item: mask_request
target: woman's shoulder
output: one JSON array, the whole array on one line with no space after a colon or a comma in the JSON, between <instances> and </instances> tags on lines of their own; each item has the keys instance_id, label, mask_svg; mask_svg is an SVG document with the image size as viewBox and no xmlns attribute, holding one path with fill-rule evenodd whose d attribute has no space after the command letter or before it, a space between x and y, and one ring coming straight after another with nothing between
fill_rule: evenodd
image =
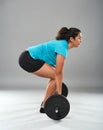
<instances>
[{"instance_id":1,"label":"woman's shoulder","mask_svg":"<svg viewBox=\"0 0 103 130\"><path fill-rule=\"evenodd\" d=\"M58 40L54 39L56 40L51 40L46 43L69 43L65 40Z\"/></svg>"},{"instance_id":2,"label":"woman's shoulder","mask_svg":"<svg viewBox=\"0 0 103 130\"><path fill-rule=\"evenodd\" d=\"M43 45L42 43L43 46L47 46L50 47L48 46L53 47L64 47L68 45L68 42L65 40L51 40L47 42L46 41Z\"/></svg>"}]
</instances>

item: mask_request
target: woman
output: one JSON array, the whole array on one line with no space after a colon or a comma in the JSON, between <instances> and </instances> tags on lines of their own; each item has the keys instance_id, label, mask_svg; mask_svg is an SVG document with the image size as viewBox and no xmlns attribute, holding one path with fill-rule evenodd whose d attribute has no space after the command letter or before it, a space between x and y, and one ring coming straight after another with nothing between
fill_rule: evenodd
<instances>
[{"instance_id":1,"label":"woman","mask_svg":"<svg viewBox=\"0 0 103 130\"><path fill-rule=\"evenodd\" d=\"M76 28L72 28L62 27L58 33L55 40L50 41L37 45L30 47L20 55L19 60L19 65L26 71L38 76L48 78L50 79L47 86L45 95L43 101L41 105L40 111L41 113L45 113L44 108L45 102L49 96L53 95L55 92L59 94L61 94L62 88L63 74L63 70L64 64L68 54L68 50L72 48L77 47L80 45L81 41L82 35L80 30Z\"/></svg>"}]
</instances>

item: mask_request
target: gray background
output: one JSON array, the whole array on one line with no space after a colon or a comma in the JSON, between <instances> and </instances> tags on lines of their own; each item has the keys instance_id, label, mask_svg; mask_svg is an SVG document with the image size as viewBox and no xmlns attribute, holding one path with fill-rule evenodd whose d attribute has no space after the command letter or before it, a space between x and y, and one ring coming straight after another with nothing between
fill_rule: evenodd
<instances>
[{"instance_id":1,"label":"gray background","mask_svg":"<svg viewBox=\"0 0 103 130\"><path fill-rule=\"evenodd\" d=\"M36 87L45 87L45 83L47 80L32 75L24 71L19 67L18 62L18 58L21 52L28 47L32 45L39 44L39 43L53 39L60 28L64 26L71 27L76 27L80 28L83 34L83 41L81 46L77 49L73 49L69 51L69 55L67 61L65 65L64 74L64 81L72 87L93 88L98 88L98 89L103 87L103 51L102 53L103 45L102 41L103 34L103 30L102 26L103 22L103 0L46 0L0 0L0 88L11 87L17 88L26 87L34 87L34 83Z\"/></svg>"},{"instance_id":2,"label":"gray background","mask_svg":"<svg viewBox=\"0 0 103 130\"><path fill-rule=\"evenodd\" d=\"M103 30L102 26L103 22L103 0L0 0L0 130L49 130L90 130L103 130L103 57L103 51L102 53L103 45L102 41L103 34ZM39 114L40 105L43 99L47 80L28 73L21 69L18 64L18 58L21 52L28 47L43 42L54 39L57 32L62 26L72 27L76 27L80 28L83 34L83 41L80 47L73 49L69 51L69 55L65 65L64 74L64 80L69 87L70 91L67 98L70 103L70 113L61 121L56 121L52 120L46 116L46 114Z\"/></svg>"}]
</instances>

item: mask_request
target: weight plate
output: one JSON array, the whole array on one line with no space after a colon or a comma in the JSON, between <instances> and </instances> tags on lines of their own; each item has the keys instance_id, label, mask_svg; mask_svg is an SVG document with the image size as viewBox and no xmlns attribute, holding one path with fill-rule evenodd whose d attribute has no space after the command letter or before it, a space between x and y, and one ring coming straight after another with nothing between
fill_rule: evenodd
<instances>
[{"instance_id":1,"label":"weight plate","mask_svg":"<svg viewBox=\"0 0 103 130\"><path fill-rule=\"evenodd\" d=\"M68 89L65 83L63 81L62 86L62 96L63 94L66 98L68 95Z\"/></svg>"},{"instance_id":2,"label":"weight plate","mask_svg":"<svg viewBox=\"0 0 103 130\"><path fill-rule=\"evenodd\" d=\"M46 102L45 105L45 111L48 117L50 117L50 118L55 120L59 120L63 118L69 113L70 109L70 105L68 100L62 95L54 95L50 97L49 97Z\"/></svg>"}]
</instances>

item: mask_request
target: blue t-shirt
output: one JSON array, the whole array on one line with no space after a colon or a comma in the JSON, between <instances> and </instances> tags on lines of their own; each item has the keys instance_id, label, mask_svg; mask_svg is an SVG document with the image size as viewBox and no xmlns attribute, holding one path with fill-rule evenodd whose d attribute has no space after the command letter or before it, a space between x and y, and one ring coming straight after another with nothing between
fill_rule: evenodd
<instances>
[{"instance_id":1,"label":"blue t-shirt","mask_svg":"<svg viewBox=\"0 0 103 130\"><path fill-rule=\"evenodd\" d=\"M50 65L55 66L56 64L56 55L59 54L63 56L65 58L67 57L68 53L68 42L65 40L53 40L40 44L36 45L28 48L29 53L32 58L36 59L40 59L44 61Z\"/></svg>"}]
</instances>

